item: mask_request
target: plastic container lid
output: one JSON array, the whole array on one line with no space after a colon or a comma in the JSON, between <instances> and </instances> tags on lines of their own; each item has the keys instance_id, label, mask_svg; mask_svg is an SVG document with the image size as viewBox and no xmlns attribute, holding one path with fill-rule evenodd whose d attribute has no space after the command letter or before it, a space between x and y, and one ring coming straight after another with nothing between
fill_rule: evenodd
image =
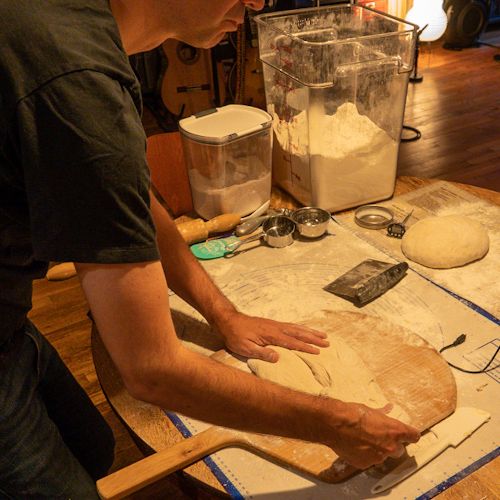
<instances>
[{"instance_id":1,"label":"plastic container lid","mask_svg":"<svg viewBox=\"0 0 500 500\"><path fill-rule=\"evenodd\" d=\"M267 112L255 107L240 105L229 105L208 110L188 117L179 121L179 128L182 134L197 142L212 144L223 144L265 129L270 127L272 123L272 117Z\"/></svg>"}]
</instances>

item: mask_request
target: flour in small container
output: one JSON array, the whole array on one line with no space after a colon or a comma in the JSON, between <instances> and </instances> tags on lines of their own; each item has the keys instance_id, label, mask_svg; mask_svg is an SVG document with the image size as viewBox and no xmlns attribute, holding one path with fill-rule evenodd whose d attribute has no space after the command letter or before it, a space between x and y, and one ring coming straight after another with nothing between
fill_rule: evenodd
<instances>
[{"instance_id":1,"label":"flour in small container","mask_svg":"<svg viewBox=\"0 0 500 500\"><path fill-rule=\"evenodd\" d=\"M201 175L195 170L191 170L190 176L191 189L195 211L201 216L208 220L218 215L226 213L236 213L245 216L256 210L270 199L271 185L271 173L267 172L257 178L243 178L242 182L229 183L220 187L213 187L218 184L212 179L208 179ZM219 184L226 182L223 176Z\"/></svg>"},{"instance_id":2,"label":"flour in small container","mask_svg":"<svg viewBox=\"0 0 500 500\"><path fill-rule=\"evenodd\" d=\"M299 171L291 174L295 179L295 186L284 185L285 189L300 192L310 190L310 203L330 211L336 211L355 206L388 198L393 194L395 182L398 150L398 143L366 116L360 114L354 104L348 102L341 105L333 115L318 113L314 113L313 118L304 111L300 113L289 122L275 119L274 128L277 141L280 147L291 156L290 164Z\"/></svg>"}]
</instances>

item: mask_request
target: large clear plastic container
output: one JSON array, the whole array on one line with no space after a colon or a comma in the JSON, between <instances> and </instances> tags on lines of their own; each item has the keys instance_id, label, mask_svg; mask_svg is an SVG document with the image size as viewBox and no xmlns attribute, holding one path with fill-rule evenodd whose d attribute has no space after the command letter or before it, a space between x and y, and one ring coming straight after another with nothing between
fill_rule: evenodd
<instances>
[{"instance_id":1,"label":"large clear plastic container","mask_svg":"<svg viewBox=\"0 0 500 500\"><path fill-rule=\"evenodd\" d=\"M339 5L257 15L260 55L263 65L267 107L273 118L274 141L273 152L273 177L277 183L304 204L318 206L330 211L336 211L388 198L394 193L398 154L409 76L413 66L417 27L394 17L355 5Z\"/></svg>"},{"instance_id":2,"label":"large clear plastic container","mask_svg":"<svg viewBox=\"0 0 500 500\"><path fill-rule=\"evenodd\" d=\"M272 150L272 117L261 109L240 105L228 105L194 115L179 121L179 125L192 195L194 209L202 218L209 219L224 213L237 213L244 216L265 211L269 204L271 188Z\"/></svg>"}]
</instances>

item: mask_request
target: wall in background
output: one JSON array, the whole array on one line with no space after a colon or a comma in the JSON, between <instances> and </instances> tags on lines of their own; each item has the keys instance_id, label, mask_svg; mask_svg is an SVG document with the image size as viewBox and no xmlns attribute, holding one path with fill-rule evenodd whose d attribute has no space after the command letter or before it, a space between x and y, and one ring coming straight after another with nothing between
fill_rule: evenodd
<instances>
[{"instance_id":1,"label":"wall in background","mask_svg":"<svg viewBox=\"0 0 500 500\"><path fill-rule=\"evenodd\" d=\"M404 17L414 2L411 0L388 0L388 11L389 13L398 17L404 18Z\"/></svg>"},{"instance_id":2,"label":"wall in background","mask_svg":"<svg viewBox=\"0 0 500 500\"><path fill-rule=\"evenodd\" d=\"M357 3L371 7L380 10L387 12L392 15L402 18L404 18L407 12L413 4L413 0L358 0Z\"/></svg>"}]
</instances>

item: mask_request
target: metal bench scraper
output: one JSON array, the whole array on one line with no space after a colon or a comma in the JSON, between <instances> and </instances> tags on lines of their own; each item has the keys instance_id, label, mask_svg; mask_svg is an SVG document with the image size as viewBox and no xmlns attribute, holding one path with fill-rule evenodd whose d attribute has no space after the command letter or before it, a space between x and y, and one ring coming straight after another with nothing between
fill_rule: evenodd
<instances>
[{"instance_id":1,"label":"metal bench scraper","mask_svg":"<svg viewBox=\"0 0 500 500\"><path fill-rule=\"evenodd\" d=\"M351 301L357 306L361 307L384 293L392 287L404 277L408 268L408 264L404 262L396 264L369 259L364 261L335 280L323 288L327 291Z\"/></svg>"}]
</instances>

